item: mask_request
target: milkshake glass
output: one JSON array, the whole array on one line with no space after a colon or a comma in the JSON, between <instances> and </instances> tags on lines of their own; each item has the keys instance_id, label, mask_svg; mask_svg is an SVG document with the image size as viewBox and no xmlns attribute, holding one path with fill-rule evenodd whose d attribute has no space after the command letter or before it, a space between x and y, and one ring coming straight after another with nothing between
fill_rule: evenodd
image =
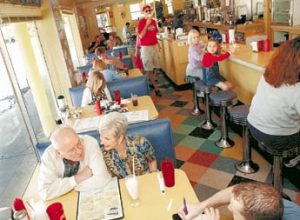
<instances>
[{"instance_id":1,"label":"milkshake glass","mask_svg":"<svg viewBox=\"0 0 300 220\"><path fill-rule=\"evenodd\" d=\"M138 182L137 177L134 175L129 175L124 178L125 184L126 187L129 195L130 195L131 199L131 204L129 204L133 207L137 207L139 205L139 201Z\"/></svg>"}]
</instances>

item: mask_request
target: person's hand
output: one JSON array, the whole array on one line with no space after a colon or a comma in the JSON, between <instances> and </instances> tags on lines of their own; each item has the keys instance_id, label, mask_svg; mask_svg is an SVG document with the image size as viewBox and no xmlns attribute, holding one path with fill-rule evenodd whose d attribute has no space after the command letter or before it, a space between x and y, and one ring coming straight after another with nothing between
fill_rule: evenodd
<instances>
[{"instance_id":1,"label":"person's hand","mask_svg":"<svg viewBox=\"0 0 300 220\"><path fill-rule=\"evenodd\" d=\"M75 180L77 183L78 184L85 180L89 178L93 175L92 170L91 171L90 167L86 166L88 167L86 167L80 172L76 175L75 176Z\"/></svg>"},{"instance_id":2,"label":"person's hand","mask_svg":"<svg viewBox=\"0 0 300 220\"><path fill-rule=\"evenodd\" d=\"M147 17L146 24L146 26L149 26L150 25L152 20L151 17Z\"/></svg>"},{"instance_id":3,"label":"person's hand","mask_svg":"<svg viewBox=\"0 0 300 220\"><path fill-rule=\"evenodd\" d=\"M201 216L201 219L204 220L220 220L220 214L218 209L215 209L211 207L210 208L206 208L204 212L205 214Z\"/></svg>"},{"instance_id":4,"label":"person's hand","mask_svg":"<svg viewBox=\"0 0 300 220\"><path fill-rule=\"evenodd\" d=\"M187 204L188 215L187 213L187 215L185 214L183 209L184 209L183 205L178 211L178 213L183 220L191 220L198 216L202 213L203 210L200 204L198 203L194 203L196 204Z\"/></svg>"}]
</instances>

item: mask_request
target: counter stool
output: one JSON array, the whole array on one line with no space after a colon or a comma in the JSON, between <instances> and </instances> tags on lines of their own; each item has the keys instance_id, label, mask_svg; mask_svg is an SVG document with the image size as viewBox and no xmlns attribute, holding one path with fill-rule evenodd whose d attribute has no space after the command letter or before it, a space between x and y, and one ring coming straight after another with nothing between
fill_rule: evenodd
<instances>
[{"instance_id":1,"label":"counter stool","mask_svg":"<svg viewBox=\"0 0 300 220\"><path fill-rule=\"evenodd\" d=\"M237 97L235 92L231 91L220 91L210 94L210 99L213 105L219 107L220 107L220 112L221 132L221 136L219 140L215 142L216 146L217 146L221 148L226 148L231 147L235 144L234 143L230 138L229 140L226 122L226 114L227 108L228 106L233 104L233 102L236 98Z\"/></svg>"},{"instance_id":2,"label":"counter stool","mask_svg":"<svg viewBox=\"0 0 300 220\"><path fill-rule=\"evenodd\" d=\"M291 157L292 157L296 156L300 154L300 146L291 149L285 150L279 150L275 149L271 146L268 146L261 142L259 142L258 147L264 151L268 153L272 156L273 156L273 175L272 173L273 179L273 186L281 195L282 193L282 158Z\"/></svg>"},{"instance_id":3,"label":"counter stool","mask_svg":"<svg viewBox=\"0 0 300 220\"><path fill-rule=\"evenodd\" d=\"M235 124L240 125L241 125L243 130L242 134L243 138L242 142L243 150L243 160L235 165L235 168L239 171L243 173L247 173L248 174L257 172L259 168L257 164L253 163L251 159L251 148L249 144L249 131L247 127L247 118L249 111L249 107L245 105L240 105L232 108L228 110L230 117Z\"/></svg>"},{"instance_id":4,"label":"counter stool","mask_svg":"<svg viewBox=\"0 0 300 220\"><path fill-rule=\"evenodd\" d=\"M197 96L198 97L203 97L202 93L203 94L204 94L205 112L205 120L201 127L206 130L211 130L215 128L216 126L216 124L212 121L211 116L210 107L209 96L211 89L212 88L206 85L205 85L204 81L200 80L202 81L197 81L195 84L195 88Z\"/></svg>"},{"instance_id":5,"label":"counter stool","mask_svg":"<svg viewBox=\"0 0 300 220\"><path fill-rule=\"evenodd\" d=\"M203 97L200 90L201 90L201 87L205 85L203 81L204 80L197 80L194 78L189 77L188 81L193 84L193 99L194 107L192 111L192 115L199 115L203 113L204 113L204 111L200 109L199 104L199 98L202 97Z\"/></svg>"}]
</instances>

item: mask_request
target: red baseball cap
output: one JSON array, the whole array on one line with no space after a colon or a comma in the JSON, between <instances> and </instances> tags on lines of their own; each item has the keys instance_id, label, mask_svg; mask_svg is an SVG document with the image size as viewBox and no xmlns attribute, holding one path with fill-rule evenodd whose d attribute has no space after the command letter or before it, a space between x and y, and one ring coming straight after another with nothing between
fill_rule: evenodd
<instances>
[{"instance_id":1,"label":"red baseball cap","mask_svg":"<svg viewBox=\"0 0 300 220\"><path fill-rule=\"evenodd\" d=\"M144 5L142 9L143 13L145 10L151 10L151 6L149 5Z\"/></svg>"}]
</instances>

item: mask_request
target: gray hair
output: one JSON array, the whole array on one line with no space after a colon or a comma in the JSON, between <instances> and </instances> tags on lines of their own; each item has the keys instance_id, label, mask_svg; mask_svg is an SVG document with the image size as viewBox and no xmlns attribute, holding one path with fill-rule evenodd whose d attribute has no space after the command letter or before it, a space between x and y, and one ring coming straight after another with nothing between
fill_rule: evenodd
<instances>
[{"instance_id":1,"label":"gray hair","mask_svg":"<svg viewBox=\"0 0 300 220\"><path fill-rule=\"evenodd\" d=\"M55 149L57 149L61 147L60 144L61 144L60 141L65 138L71 135L69 134L78 136L77 135L75 131L72 127L66 126L58 126L53 132L50 137L50 141L52 145Z\"/></svg>"},{"instance_id":2,"label":"gray hair","mask_svg":"<svg viewBox=\"0 0 300 220\"><path fill-rule=\"evenodd\" d=\"M118 137L122 135L126 135L127 130L128 126L128 122L126 117L125 115L118 112L112 112L108 114L103 116L101 119L99 126L99 130L100 136L102 132L108 131L112 132L112 133L114 137Z\"/></svg>"}]
</instances>

